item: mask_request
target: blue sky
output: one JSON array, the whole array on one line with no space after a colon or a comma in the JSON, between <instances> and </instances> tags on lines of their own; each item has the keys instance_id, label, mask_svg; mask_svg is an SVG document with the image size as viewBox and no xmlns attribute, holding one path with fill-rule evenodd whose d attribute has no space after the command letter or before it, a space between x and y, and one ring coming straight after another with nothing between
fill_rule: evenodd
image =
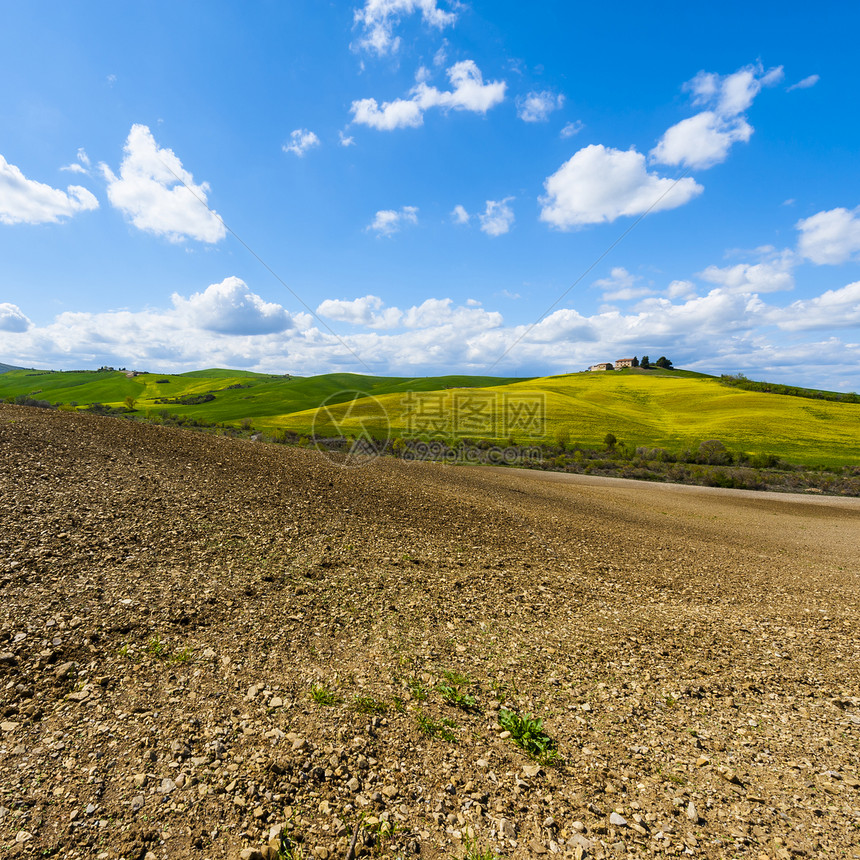
<instances>
[{"instance_id":1,"label":"blue sky","mask_svg":"<svg viewBox=\"0 0 860 860\"><path fill-rule=\"evenodd\" d=\"M402 375L466 372L530 375L567 371L622 357L666 354L679 366L842 390L860 390L860 136L854 39L860 20L855 4L724 3L714 7L580 4L418 0L208 2L140 4L31 2L6 7L0 48L0 362L71 370L108 364L168 372L216 366L308 374L337 370Z\"/></svg>"}]
</instances>

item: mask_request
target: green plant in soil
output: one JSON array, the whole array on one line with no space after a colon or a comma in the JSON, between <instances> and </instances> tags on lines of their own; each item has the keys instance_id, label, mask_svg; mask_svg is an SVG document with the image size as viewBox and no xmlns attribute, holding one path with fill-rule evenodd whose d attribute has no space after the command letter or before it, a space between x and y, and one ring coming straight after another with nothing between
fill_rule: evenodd
<instances>
[{"instance_id":1,"label":"green plant in soil","mask_svg":"<svg viewBox=\"0 0 860 860\"><path fill-rule=\"evenodd\" d=\"M499 711L499 722L505 730L509 731L514 742L535 760L542 764L547 765L554 763L558 757L556 741L547 734L543 727L543 721L530 714L524 716L506 708Z\"/></svg>"}]
</instances>

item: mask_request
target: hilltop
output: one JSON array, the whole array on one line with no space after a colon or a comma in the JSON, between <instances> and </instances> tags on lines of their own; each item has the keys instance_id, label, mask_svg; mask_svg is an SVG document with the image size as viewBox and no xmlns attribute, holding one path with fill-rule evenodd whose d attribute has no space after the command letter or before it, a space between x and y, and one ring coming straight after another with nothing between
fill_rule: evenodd
<instances>
[{"instance_id":1,"label":"hilltop","mask_svg":"<svg viewBox=\"0 0 860 860\"><path fill-rule=\"evenodd\" d=\"M0 838L7 856L179 860L275 856L268 840L283 831L310 858L343 858L359 821L358 854L383 857L534 856L595 857L855 856L860 822L860 643L855 613L860 591L856 567L860 512L857 500L753 494L497 470L456 469L384 458L350 470L317 452L72 413L0 405L0 679L5 687L0 758Z\"/></svg>"}]
</instances>

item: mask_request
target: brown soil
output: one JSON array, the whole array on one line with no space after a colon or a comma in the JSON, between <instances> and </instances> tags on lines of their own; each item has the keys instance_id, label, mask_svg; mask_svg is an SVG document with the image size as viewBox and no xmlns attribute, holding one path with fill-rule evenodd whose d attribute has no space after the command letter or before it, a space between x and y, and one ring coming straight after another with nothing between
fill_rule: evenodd
<instances>
[{"instance_id":1,"label":"brown soil","mask_svg":"<svg viewBox=\"0 0 860 860\"><path fill-rule=\"evenodd\" d=\"M358 822L357 854L394 857L535 856L860 857L860 500L783 496L383 460L359 469L342 469L317 453L113 420L2 405L0 422L0 856L84 858L271 858L281 828L304 858L344 858ZM540 765L502 733L502 708L542 718L559 758ZM447 702L441 685L458 691L469 711Z\"/></svg>"}]
</instances>

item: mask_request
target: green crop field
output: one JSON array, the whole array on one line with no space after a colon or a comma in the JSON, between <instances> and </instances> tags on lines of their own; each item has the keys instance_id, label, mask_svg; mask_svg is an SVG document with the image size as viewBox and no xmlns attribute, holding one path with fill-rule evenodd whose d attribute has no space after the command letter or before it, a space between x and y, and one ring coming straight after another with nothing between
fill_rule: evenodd
<instances>
[{"instance_id":1,"label":"green crop field","mask_svg":"<svg viewBox=\"0 0 860 860\"><path fill-rule=\"evenodd\" d=\"M457 415L456 398L485 398L487 418L481 425L452 427L462 435L528 441L530 434L516 427L509 417L511 403L544 401L545 417L540 437L552 441L563 431L572 442L599 447L608 432L623 442L677 451L709 439L719 439L731 451L774 454L796 464L860 465L860 405L740 390L723 385L715 378L679 371L656 372L621 371L606 373L582 373L526 380L472 392L445 391L445 415ZM418 396L410 403L400 395L381 394L377 403L360 401L331 408L326 423L335 425L343 432L357 435L364 431L384 436L387 423L393 435L414 435L429 407L422 407ZM315 418L315 410L281 416L277 426L307 433Z\"/></svg>"},{"instance_id":2,"label":"green crop field","mask_svg":"<svg viewBox=\"0 0 860 860\"><path fill-rule=\"evenodd\" d=\"M135 416L143 417L164 411L185 415L201 421L239 425L245 418L258 430L322 431L337 435L407 436L428 435L431 428L444 435L519 441L553 441L562 433L574 443L599 446L608 432L624 443L677 450L718 438L730 451L777 455L790 462L812 465L860 465L860 405L731 388L712 377L684 371L628 370L603 373L579 373L531 379L463 376L405 378L364 376L342 373L300 378L215 369L175 375L150 373L129 377L120 371L66 372L11 370L0 375L0 400L23 396L81 407L95 402L121 407L128 396L135 400ZM209 394L213 399L195 405L158 403L158 399L175 399ZM530 421L517 420L524 403L530 411Z\"/></svg>"}]
</instances>

